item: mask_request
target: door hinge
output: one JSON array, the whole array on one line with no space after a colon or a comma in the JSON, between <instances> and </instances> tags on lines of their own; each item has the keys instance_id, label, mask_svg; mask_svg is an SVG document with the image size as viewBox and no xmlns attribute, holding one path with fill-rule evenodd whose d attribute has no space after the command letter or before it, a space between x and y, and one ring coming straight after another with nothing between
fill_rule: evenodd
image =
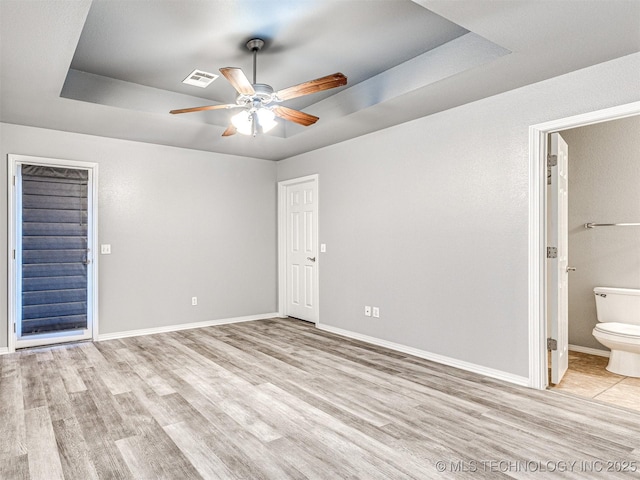
<instances>
[{"instance_id":1,"label":"door hinge","mask_svg":"<svg viewBox=\"0 0 640 480\"><path fill-rule=\"evenodd\" d=\"M552 258L557 258L557 247L547 247L547 258L554 259Z\"/></svg>"},{"instance_id":2,"label":"door hinge","mask_svg":"<svg viewBox=\"0 0 640 480\"><path fill-rule=\"evenodd\" d=\"M16 257L16 251L17 250L13 249L13 258L15 261Z\"/></svg>"},{"instance_id":3,"label":"door hinge","mask_svg":"<svg viewBox=\"0 0 640 480\"><path fill-rule=\"evenodd\" d=\"M547 185L551 185L552 183L552 175L551 168L557 166L557 155L553 155L549 154L547 156Z\"/></svg>"},{"instance_id":4,"label":"door hinge","mask_svg":"<svg viewBox=\"0 0 640 480\"><path fill-rule=\"evenodd\" d=\"M547 338L547 350L549 350L554 351L558 349L557 344L557 340L552 338Z\"/></svg>"},{"instance_id":5,"label":"door hinge","mask_svg":"<svg viewBox=\"0 0 640 480\"><path fill-rule=\"evenodd\" d=\"M14 174L13 179L13 186L17 185L16 184L16 177Z\"/></svg>"},{"instance_id":6,"label":"door hinge","mask_svg":"<svg viewBox=\"0 0 640 480\"><path fill-rule=\"evenodd\" d=\"M16 333L16 323L14 323L13 328L14 333Z\"/></svg>"}]
</instances>

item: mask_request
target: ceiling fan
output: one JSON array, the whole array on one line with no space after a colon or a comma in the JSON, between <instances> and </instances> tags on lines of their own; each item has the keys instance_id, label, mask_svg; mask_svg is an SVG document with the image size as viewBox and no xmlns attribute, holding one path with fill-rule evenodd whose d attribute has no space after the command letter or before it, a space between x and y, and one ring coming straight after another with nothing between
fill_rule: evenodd
<instances>
[{"instance_id":1,"label":"ceiling fan","mask_svg":"<svg viewBox=\"0 0 640 480\"><path fill-rule=\"evenodd\" d=\"M278 103L291 99L346 85L347 77L341 73L337 73L306 82L277 91L269 85L256 82L256 74L257 52L261 50L265 43L262 39L256 38L248 41L246 46L253 54L253 84L249 80L240 68L228 67L220 68L221 74L228 80L238 93L235 104L222 104L171 110L170 114L178 114L209 110L243 108L241 112L232 117L231 123L221 136L233 136L236 132L247 135L254 135L266 132L276 125L275 116L304 126L308 126L316 123L319 117L283 106Z\"/></svg>"}]
</instances>

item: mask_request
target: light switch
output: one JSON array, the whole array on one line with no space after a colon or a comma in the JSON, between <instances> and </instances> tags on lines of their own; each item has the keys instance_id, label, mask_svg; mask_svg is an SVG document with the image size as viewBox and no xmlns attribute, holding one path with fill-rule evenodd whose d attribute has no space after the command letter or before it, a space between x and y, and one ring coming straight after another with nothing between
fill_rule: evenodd
<instances>
[{"instance_id":1,"label":"light switch","mask_svg":"<svg viewBox=\"0 0 640 480\"><path fill-rule=\"evenodd\" d=\"M111 245L109 244L101 244L101 254L105 255L107 254L111 254Z\"/></svg>"},{"instance_id":2,"label":"light switch","mask_svg":"<svg viewBox=\"0 0 640 480\"><path fill-rule=\"evenodd\" d=\"M324 244L320 244L320 251L321 253L325 253L326 251L326 244L322 243Z\"/></svg>"}]
</instances>

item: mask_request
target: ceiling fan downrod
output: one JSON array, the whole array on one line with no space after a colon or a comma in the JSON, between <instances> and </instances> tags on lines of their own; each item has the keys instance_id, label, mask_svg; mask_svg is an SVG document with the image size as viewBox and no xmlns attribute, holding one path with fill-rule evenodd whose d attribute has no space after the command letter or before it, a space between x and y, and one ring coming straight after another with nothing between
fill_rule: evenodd
<instances>
[{"instance_id":1,"label":"ceiling fan downrod","mask_svg":"<svg viewBox=\"0 0 640 480\"><path fill-rule=\"evenodd\" d=\"M256 80L257 68L257 54L263 47L265 42L262 39L256 38L247 41L246 47L253 52L253 82L254 86L257 82Z\"/></svg>"}]
</instances>

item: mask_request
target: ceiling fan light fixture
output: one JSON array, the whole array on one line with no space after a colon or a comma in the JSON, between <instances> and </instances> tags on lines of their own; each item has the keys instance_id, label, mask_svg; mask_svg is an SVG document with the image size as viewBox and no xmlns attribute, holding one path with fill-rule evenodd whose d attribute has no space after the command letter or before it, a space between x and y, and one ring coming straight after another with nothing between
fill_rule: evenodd
<instances>
[{"instance_id":1,"label":"ceiling fan light fixture","mask_svg":"<svg viewBox=\"0 0 640 480\"><path fill-rule=\"evenodd\" d=\"M238 133L245 135L252 135L252 120L250 111L244 110L231 117L231 122L236 128Z\"/></svg>"},{"instance_id":2,"label":"ceiling fan light fixture","mask_svg":"<svg viewBox=\"0 0 640 480\"><path fill-rule=\"evenodd\" d=\"M243 111L231 117L231 125L222 133L223 138L237 133L254 136L271 131L278 123L276 117L307 127L317 122L319 117L283 106L277 105L283 101L346 85L347 77L339 72L276 91L269 85L256 82L257 53L264 47L264 41L256 37L248 41L246 46L253 54L253 83L249 80L241 69L237 67L225 67L218 70L226 78L238 94L235 104L220 104L173 110L169 113L174 114L211 110L234 108L241 108Z\"/></svg>"},{"instance_id":3,"label":"ceiling fan light fixture","mask_svg":"<svg viewBox=\"0 0 640 480\"><path fill-rule=\"evenodd\" d=\"M263 132L265 133L269 131L274 128L278 124L275 120L275 115L273 111L269 109L265 108L260 108L257 112L258 121L261 127Z\"/></svg>"},{"instance_id":4,"label":"ceiling fan light fixture","mask_svg":"<svg viewBox=\"0 0 640 480\"><path fill-rule=\"evenodd\" d=\"M244 110L231 117L231 122L236 128L238 133L245 135L254 135L259 131L265 133L274 128L278 124L275 120L275 114L270 109L264 108L260 108L256 110ZM253 125L254 117L257 122L256 129L254 130Z\"/></svg>"}]
</instances>

